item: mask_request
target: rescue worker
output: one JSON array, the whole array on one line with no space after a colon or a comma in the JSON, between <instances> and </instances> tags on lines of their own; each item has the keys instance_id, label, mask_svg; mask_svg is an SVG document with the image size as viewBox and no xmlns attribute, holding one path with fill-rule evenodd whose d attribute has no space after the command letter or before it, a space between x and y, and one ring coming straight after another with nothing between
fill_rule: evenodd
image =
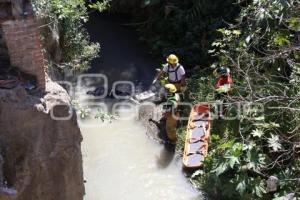
<instances>
[{"instance_id":1,"label":"rescue worker","mask_svg":"<svg viewBox=\"0 0 300 200\"><path fill-rule=\"evenodd\" d=\"M167 58L167 64L164 64L162 69L153 81L153 85L154 84L165 74L168 74L168 83L175 85L177 92L182 92L185 90L186 84L185 74L185 70L181 64L179 64L179 60L177 56L173 54L170 54Z\"/></svg>"},{"instance_id":2,"label":"rescue worker","mask_svg":"<svg viewBox=\"0 0 300 200\"><path fill-rule=\"evenodd\" d=\"M232 77L231 77L229 68L221 67L220 67L213 71L214 76L218 78L216 83L215 86L216 91L219 97L224 96L228 96L228 92L229 92L233 83Z\"/></svg>"},{"instance_id":3,"label":"rescue worker","mask_svg":"<svg viewBox=\"0 0 300 200\"><path fill-rule=\"evenodd\" d=\"M225 99L225 97L229 95L229 92L233 83L232 77L231 77L230 73L230 69L225 67L218 67L218 68L214 70L213 75L218 78L216 83L215 86L216 94L217 92L216 98L222 102L218 109L218 115L220 118L224 116L226 109L223 104Z\"/></svg>"},{"instance_id":4,"label":"rescue worker","mask_svg":"<svg viewBox=\"0 0 300 200\"><path fill-rule=\"evenodd\" d=\"M166 120L166 128L167 136L171 144L176 144L177 138L177 133L176 133L178 118L179 120L179 113L177 109L178 107L178 102L180 101L180 97L179 96L176 92L177 92L176 86L173 84L167 84L165 85L166 93L166 102L163 108L164 110L164 116Z\"/></svg>"}]
</instances>

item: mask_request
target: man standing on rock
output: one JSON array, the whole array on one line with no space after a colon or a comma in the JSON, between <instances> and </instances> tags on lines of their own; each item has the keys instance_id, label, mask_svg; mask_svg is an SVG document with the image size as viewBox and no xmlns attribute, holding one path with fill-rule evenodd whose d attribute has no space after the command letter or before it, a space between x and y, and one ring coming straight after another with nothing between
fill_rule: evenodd
<instances>
[{"instance_id":1,"label":"man standing on rock","mask_svg":"<svg viewBox=\"0 0 300 200\"><path fill-rule=\"evenodd\" d=\"M167 73L168 75L168 83L173 84L175 85L178 93L182 92L185 90L186 86L185 74L185 70L181 64L180 65L179 60L177 56L173 54L172 54L167 57L167 64L163 65L163 68L156 77L153 81L153 85L154 84L160 79L162 75Z\"/></svg>"}]
</instances>

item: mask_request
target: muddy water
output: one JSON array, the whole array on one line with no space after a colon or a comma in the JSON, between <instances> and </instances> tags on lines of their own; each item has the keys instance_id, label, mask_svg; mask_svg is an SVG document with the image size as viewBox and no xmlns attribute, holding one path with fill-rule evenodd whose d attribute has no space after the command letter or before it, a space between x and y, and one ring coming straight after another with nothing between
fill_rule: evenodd
<instances>
[{"instance_id":1,"label":"muddy water","mask_svg":"<svg viewBox=\"0 0 300 200\"><path fill-rule=\"evenodd\" d=\"M182 172L181 158L176 157L172 150L168 150L162 145L148 138L146 134L146 130L138 120L136 114L128 118L129 112L120 105L119 118L111 123L107 121L103 123L99 120L91 118L80 122L83 136L83 142L82 146L86 195L84 200L111 200L115 199L130 200L190 200L201 199L200 194L192 188L184 176ZM88 27L92 41L102 42L102 56L94 62L90 72L97 73L101 73L107 75L110 81L121 80L125 80L149 82L153 76L154 66L156 64L147 53L137 42L133 32L121 26L119 21L110 18L92 15ZM110 106L114 104L113 100L107 100L106 103ZM131 73L126 73L126 67L129 67ZM80 97L86 97L83 91Z\"/></svg>"},{"instance_id":2,"label":"muddy water","mask_svg":"<svg viewBox=\"0 0 300 200\"><path fill-rule=\"evenodd\" d=\"M149 139L146 135L146 130L135 118L124 120L117 120L102 126L91 128L82 128L83 138L84 136L83 144L84 174L86 181L86 200L104 200L119 199L138 200L142 199L149 200L163 199L170 200L181 200L198 199L199 195L186 180L181 171L181 159L176 157L172 151L164 148L163 146Z\"/></svg>"}]
</instances>

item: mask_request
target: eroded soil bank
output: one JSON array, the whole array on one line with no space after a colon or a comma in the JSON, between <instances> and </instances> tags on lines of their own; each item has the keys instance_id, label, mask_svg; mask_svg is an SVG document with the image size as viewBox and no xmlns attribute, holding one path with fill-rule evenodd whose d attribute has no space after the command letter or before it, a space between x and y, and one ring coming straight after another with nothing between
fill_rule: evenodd
<instances>
[{"instance_id":1,"label":"eroded soil bank","mask_svg":"<svg viewBox=\"0 0 300 200\"><path fill-rule=\"evenodd\" d=\"M54 112L55 116L60 117L68 116L69 112L70 99L66 91L58 85L50 81L47 81L46 95L38 96L29 95L24 88L19 86L10 90L0 90L0 144L3 161L4 179L8 186L17 189L17 194L16 198L10 197L4 194L0 193L0 199L35 200L82 200L84 192L81 149L80 147L82 138L75 114L70 120L54 120L49 111L57 104L65 105L55 107Z\"/></svg>"}]
</instances>

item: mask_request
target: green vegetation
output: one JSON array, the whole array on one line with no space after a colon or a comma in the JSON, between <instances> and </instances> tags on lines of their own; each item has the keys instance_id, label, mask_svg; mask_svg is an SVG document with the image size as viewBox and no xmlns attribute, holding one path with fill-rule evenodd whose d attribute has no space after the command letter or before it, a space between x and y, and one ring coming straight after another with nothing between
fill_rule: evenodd
<instances>
[{"instance_id":1,"label":"green vegetation","mask_svg":"<svg viewBox=\"0 0 300 200\"><path fill-rule=\"evenodd\" d=\"M217 29L223 36L212 43L212 47L209 52L218 64L230 67L235 81L235 85L231 95L227 100L230 104L228 115L237 114L238 106L243 108L237 119L226 121L214 120L209 153L205 161L204 168L195 172L191 178L194 184L204 189L208 196L212 199L283 199L289 194L296 198L300 197L299 171L300 167L300 134L299 130L300 118L299 74L300 66L299 41L300 27L300 1L294 0L287 0L283 1L277 0L254 0L243 6L235 24L231 24L225 28ZM204 93L212 93L213 89L206 86L211 84L212 76L205 82L201 81L206 79L199 74L191 80L189 86L193 86L193 91L187 91L193 102L208 100L201 95L196 94ZM274 191L266 184L272 175L278 179L278 185Z\"/></svg>"},{"instance_id":2,"label":"green vegetation","mask_svg":"<svg viewBox=\"0 0 300 200\"><path fill-rule=\"evenodd\" d=\"M205 191L209 199L285 199L300 198L300 181L299 177L300 161L300 134L299 129L300 119L299 100L300 78L300 55L299 51L300 21L300 0L294 0L212 1L198 0L190 0L186 1L172 0L161 1L157 0L148 0L143 2L148 14L139 26L142 41L146 42L158 55L165 56L170 53L178 54L185 66L201 66L189 79L188 88L185 99L193 103L207 101L214 102L214 85L215 79L212 75L212 67L219 66L227 66L231 69L234 80L234 87L230 96L226 100L229 104L227 115L232 117L238 116L229 120L214 120L208 156L205 161L204 168L195 172L190 178L194 185ZM179 131L178 152L183 150L185 130L184 123ZM278 180L273 189L268 182L272 179Z\"/></svg>"},{"instance_id":3,"label":"green vegetation","mask_svg":"<svg viewBox=\"0 0 300 200\"><path fill-rule=\"evenodd\" d=\"M208 54L208 50L211 44L219 34L215 30L223 26L235 16L238 15L239 7L232 4L236 1L234 0L216 0L212 1L206 0L188 0L184 1L180 0L165 1L153 0L144 0L144 8L152 10L149 15L143 18L144 23L138 27L142 36L141 40L147 43L157 55L164 57L171 53L177 54L185 65L192 67L196 65L207 65L211 59Z\"/></svg>"},{"instance_id":4,"label":"green vegetation","mask_svg":"<svg viewBox=\"0 0 300 200\"><path fill-rule=\"evenodd\" d=\"M45 0L33 0L32 2L36 14L43 22L42 37L46 47L45 49L46 53L49 57L49 62L50 66L54 65L55 67L62 68L66 67L74 71L78 71L80 72L88 69L90 65L91 60L98 56L100 45L97 43L90 43L89 36L84 27L84 23L88 22L88 6L101 11L108 7L109 1L105 0L101 2L97 2L93 4L89 4L83 0L71 0L67 1L63 0L53 0L49 1ZM49 45L49 41L55 41L56 45Z\"/></svg>"},{"instance_id":5,"label":"green vegetation","mask_svg":"<svg viewBox=\"0 0 300 200\"><path fill-rule=\"evenodd\" d=\"M106 112L102 109L98 108L95 112L95 108L88 106L82 106L78 100L73 100L71 103L72 107L76 112L78 116L82 119L90 119L92 118L101 120L101 122L107 122L107 121L111 123L112 121L116 120L118 116L117 114L113 114Z\"/></svg>"}]
</instances>

